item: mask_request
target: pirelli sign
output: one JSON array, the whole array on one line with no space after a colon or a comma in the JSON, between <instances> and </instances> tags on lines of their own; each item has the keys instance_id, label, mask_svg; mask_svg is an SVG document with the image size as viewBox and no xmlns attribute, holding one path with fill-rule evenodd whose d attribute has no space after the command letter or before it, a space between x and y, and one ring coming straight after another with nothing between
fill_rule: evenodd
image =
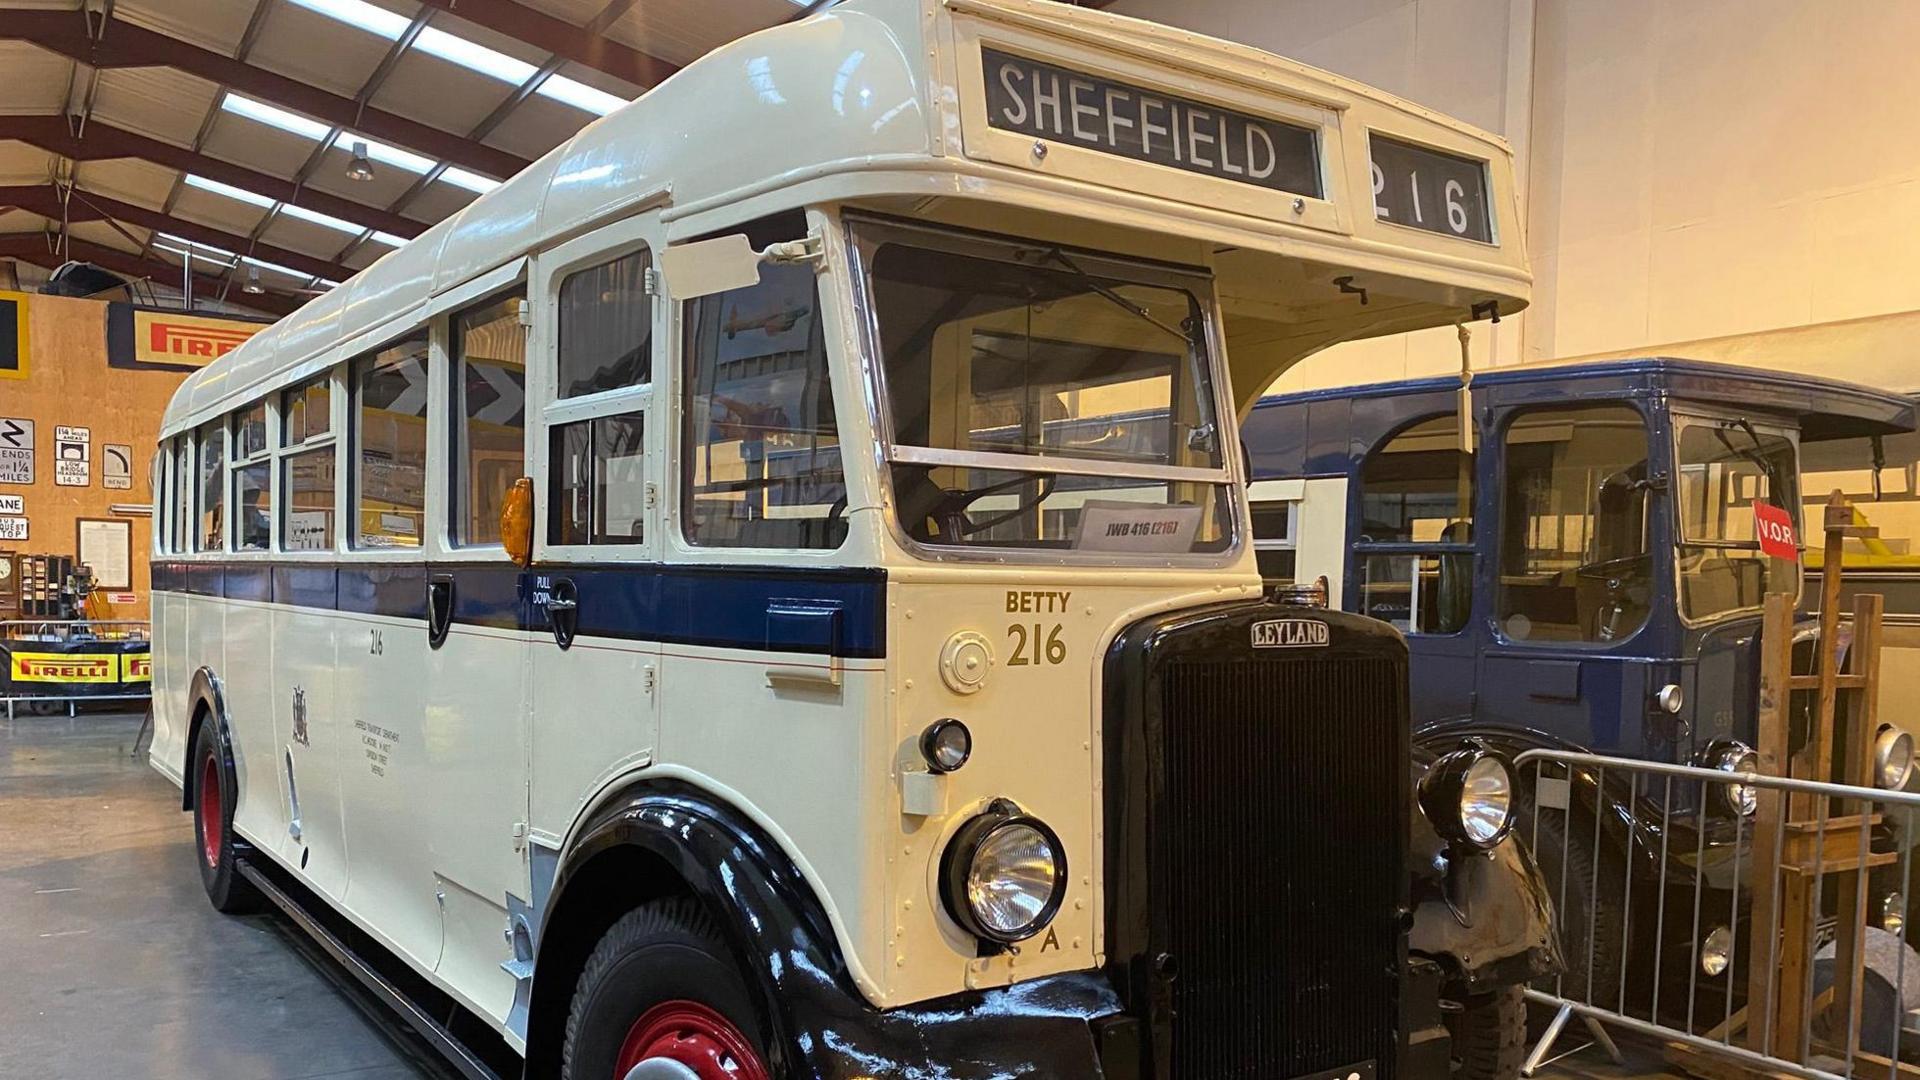
<instances>
[{"instance_id":1,"label":"pirelli sign","mask_svg":"<svg viewBox=\"0 0 1920 1080\"><path fill-rule=\"evenodd\" d=\"M202 367L230 351L270 325L266 323L148 310L119 302L108 306L108 356L111 367L188 371Z\"/></svg>"},{"instance_id":2,"label":"pirelli sign","mask_svg":"<svg viewBox=\"0 0 1920 1080\"><path fill-rule=\"evenodd\" d=\"M15 640L0 643L0 696L67 697L145 695L152 682L151 656L146 641L106 642L35 642Z\"/></svg>"},{"instance_id":3,"label":"pirelli sign","mask_svg":"<svg viewBox=\"0 0 1920 1080\"><path fill-rule=\"evenodd\" d=\"M79 683L83 684L116 683L120 681L120 656L115 654L47 653L16 651L11 655L10 678L17 683Z\"/></svg>"}]
</instances>

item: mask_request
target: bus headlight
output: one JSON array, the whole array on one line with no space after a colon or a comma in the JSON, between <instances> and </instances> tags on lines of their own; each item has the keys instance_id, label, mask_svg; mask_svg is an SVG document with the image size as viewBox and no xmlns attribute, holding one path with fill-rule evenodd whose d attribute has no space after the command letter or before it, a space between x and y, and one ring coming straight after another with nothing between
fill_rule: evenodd
<instances>
[{"instance_id":1,"label":"bus headlight","mask_svg":"<svg viewBox=\"0 0 1920 1080\"><path fill-rule=\"evenodd\" d=\"M1705 748L1701 756L1701 766L1731 773L1753 773L1758 771L1759 763L1757 755L1751 748L1736 740L1715 740ZM1721 786L1728 809L1741 816L1751 816L1757 811L1757 788L1749 784L1732 783Z\"/></svg>"},{"instance_id":2,"label":"bus headlight","mask_svg":"<svg viewBox=\"0 0 1920 1080\"><path fill-rule=\"evenodd\" d=\"M1062 905L1068 874L1065 852L1056 834L1040 820L1025 814L1009 800L999 799L957 831L943 854L941 874L946 908L957 923L979 938L999 944L1010 944L1033 936L1049 923Z\"/></svg>"},{"instance_id":3,"label":"bus headlight","mask_svg":"<svg viewBox=\"0 0 1920 1080\"><path fill-rule=\"evenodd\" d=\"M1912 736L1894 725L1882 725L1876 739L1874 751L1875 780L1883 790L1900 790L1906 784L1914 762L1914 749Z\"/></svg>"},{"instance_id":4,"label":"bus headlight","mask_svg":"<svg viewBox=\"0 0 1920 1080\"><path fill-rule=\"evenodd\" d=\"M1512 824L1512 780L1503 758L1474 741L1436 760L1420 781L1419 796L1420 807L1438 834L1451 844L1464 844L1483 849L1491 849L1506 835Z\"/></svg>"},{"instance_id":5,"label":"bus headlight","mask_svg":"<svg viewBox=\"0 0 1920 1080\"><path fill-rule=\"evenodd\" d=\"M1719 926L1712 930L1703 941L1699 956L1699 965L1702 973L1711 978L1721 975L1729 968L1731 960L1732 936L1728 926Z\"/></svg>"}]
</instances>

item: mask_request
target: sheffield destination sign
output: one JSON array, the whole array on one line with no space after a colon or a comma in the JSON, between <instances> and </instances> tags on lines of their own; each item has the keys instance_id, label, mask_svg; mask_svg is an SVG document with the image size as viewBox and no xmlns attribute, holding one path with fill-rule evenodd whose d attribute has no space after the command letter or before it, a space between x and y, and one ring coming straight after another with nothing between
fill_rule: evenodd
<instances>
[{"instance_id":1,"label":"sheffield destination sign","mask_svg":"<svg viewBox=\"0 0 1920 1080\"><path fill-rule=\"evenodd\" d=\"M1120 82L983 47L989 125L995 128L1241 183L1318 198L1323 196L1315 130Z\"/></svg>"}]
</instances>

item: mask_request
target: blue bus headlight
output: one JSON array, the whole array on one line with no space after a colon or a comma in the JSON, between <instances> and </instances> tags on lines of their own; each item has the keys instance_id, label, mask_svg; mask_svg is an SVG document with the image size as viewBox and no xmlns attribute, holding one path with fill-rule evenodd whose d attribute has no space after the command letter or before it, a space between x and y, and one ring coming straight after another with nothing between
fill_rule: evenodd
<instances>
[{"instance_id":1,"label":"blue bus headlight","mask_svg":"<svg viewBox=\"0 0 1920 1080\"><path fill-rule=\"evenodd\" d=\"M1419 782L1419 801L1422 811L1438 834L1450 844L1461 844L1489 850L1504 838L1512 824L1512 778L1502 757L1472 740L1467 745L1436 760Z\"/></svg>"},{"instance_id":2,"label":"blue bus headlight","mask_svg":"<svg viewBox=\"0 0 1920 1080\"><path fill-rule=\"evenodd\" d=\"M1901 790L1906 783L1914 763L1914 747L1911 735L1891 724L1881 726L1875 744L1874 761L1876 782L1884 790Z\"/></svg>"},{"instance_id":3,"label":"blue bus headlight","mask_svg":"<svg viewBox=\"0 0 1920 1080\"><path fill-rule=\"evenodd\" d=\"M1751 748L1737 740L1725 739L1712 741L1702 751L1698 762L1700 766L1735 774L1757 773L1759 769L1759 758ZM1757 811L1758 789L1751 785L1739 783L1719 784L1728 809L1741 816L1751 816Z\"/></svg>"},{"instance_id":4,"label":"blue bus headlight","mask_svg":"<svg viewBox=\"0 0 1920 1080\"><path fill-rule=\"evenodd\" d=\"M943 900L955 922L979 938L997 944L1010 944L1034 936L1050 922L1062 904L1067 881L1067 861L1058 836L1040 820L1025 814L1008 800L998 799L954 834L942 857Z\"/></svg>"}]
</instances>

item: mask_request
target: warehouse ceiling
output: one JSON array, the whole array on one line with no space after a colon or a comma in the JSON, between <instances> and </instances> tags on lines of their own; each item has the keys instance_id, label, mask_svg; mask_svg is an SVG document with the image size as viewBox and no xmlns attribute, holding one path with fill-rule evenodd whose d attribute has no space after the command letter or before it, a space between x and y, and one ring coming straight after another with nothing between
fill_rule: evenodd
<instances>
[{"instance_id":1,"label":"warehouse ceiling","mask_svg":"<svg viewBox=\"0 0 1920 1080\"><path fill-rule=\"evenodd\" d=\"M9 262L26 288L69 259L97 264L133 281L139 296L177 304L190 256L195 304L281 315L458 209L604 114L718 45L821 5L792 0L90 0L0 0L0 241L0 286Z\"/></svg>"}]
</instances>

